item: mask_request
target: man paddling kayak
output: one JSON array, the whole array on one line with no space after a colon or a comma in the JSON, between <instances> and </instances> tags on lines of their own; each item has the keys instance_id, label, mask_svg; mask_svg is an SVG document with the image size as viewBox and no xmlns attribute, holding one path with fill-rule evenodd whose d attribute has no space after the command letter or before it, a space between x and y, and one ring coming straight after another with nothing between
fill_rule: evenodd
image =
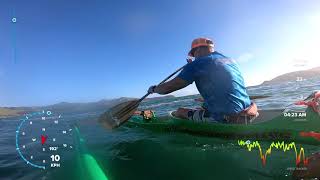
<instances>
[{"instance_id":1,"label":"man paddling kayak","mask_svg":"<svg viewBox=\"0 0 320 180\"><path fill-rule=\"evenodd\" d=\"M192 120L196 122L213 122L236 123L246 123L254 119L258 115L257 110L257 106L253 103L251 103L249 96L248 96L242 75L235 61L215 51L213 41L207 38L196 38L192 43L189 55L195 58L194 61L188 63L183 69L178 76L171 80L157 86L151 86L148 91L150 93L157 93L162 95L170 93L183 88L195 82L197 88L204 100L204 108L198 109L179 108L177 111L173 112L173 115L180 118Z\"/></svg>"}]
</instances>

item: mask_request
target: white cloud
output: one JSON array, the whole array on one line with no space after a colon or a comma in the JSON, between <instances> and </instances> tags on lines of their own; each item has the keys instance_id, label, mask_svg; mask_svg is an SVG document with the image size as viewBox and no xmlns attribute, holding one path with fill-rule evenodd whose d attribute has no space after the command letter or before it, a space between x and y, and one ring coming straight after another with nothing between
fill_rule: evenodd
<instances>
[{"instance_id":1,"label":"white cloud","mask_svg":"<svg viewBox=\"0 0 320 180\"><path fill-rule=\"evenodd\" d=\"M245 63L251 60L252 58L253 60L254 55L251 53L244 53L242 54L235 60L239 63Z\"/></svg>"},{"instance_id":2,"label":"white cloud","mask_svg":"<svg viewBox=\"0 0 320 180\"><path fill-rule=\"evenodd\" d=\"M292 62L292 66L297 67L304 67L308 66L309 62L310 64L309 60L305 59L301 59L295 58L297 59L293 59Z\"/></svg>"}]
</instances>

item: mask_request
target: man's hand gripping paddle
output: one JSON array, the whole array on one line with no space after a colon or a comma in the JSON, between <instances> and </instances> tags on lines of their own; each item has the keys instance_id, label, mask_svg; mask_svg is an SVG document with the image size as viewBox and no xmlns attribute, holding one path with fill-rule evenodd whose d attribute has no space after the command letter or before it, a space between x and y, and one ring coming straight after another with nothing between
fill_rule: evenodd
<instances>
[{"instance_id":1,"label":"man's hand gripping paddle","mask_svg":"<svg viewBox=\"0 0 320 180\"><path fill-rule=\"evenodd\" d=\"M116 128L120 126L131 118L131 117L137 109L139 105L147 96L151 94L149 91L148 93L139 99L129 101L118 104L111 108L100 116L99 118L99 122L102 123L103 126L108 129L112 129ZM186 66L184 64L184 66L180 68L173 73L157 85L159 85L165 82L180 71Z\"/></svg>"}]
</instances>

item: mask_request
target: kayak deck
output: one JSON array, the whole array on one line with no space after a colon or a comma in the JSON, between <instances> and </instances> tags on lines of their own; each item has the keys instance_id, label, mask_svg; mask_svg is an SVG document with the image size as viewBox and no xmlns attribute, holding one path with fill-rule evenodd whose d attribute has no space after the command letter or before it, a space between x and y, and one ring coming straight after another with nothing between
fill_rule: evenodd
<instances>
[{"instance_id":1,"label":"kayak deck","mask_svg":"<svg viewBox=\"0 0 320 180\"><path fill-rule=\"evenodd\" d=\"M255 119L254 119L253 123L256 124L254 123L259 123L263 122L268 121L277 117L282 114L284 110L278 109L273 109L269 110L260 110L259 112L259 116Z\"/></svg>"},{"instance_id":2,"label":"kayak deck","mask_svg":"<svg viewBox=\"0 0 320 180\"><path fill-rule=\"evenodd\" d=\"M76 179L85 180L108 180L107 176L106 175L92 154L90 154L85 144L85 141L80 132L79 128L75 125L74 132L76 145L76 149L78 153L77 165L80 166L76 168L78 168L80 173L79 172L79 177Z\"/></svg>"},{"instance_id":3,"label":"kayak deck","mask_svg":"<svg viewBox=\"0 0 320 180\"><path fill-rule=\"evenodd\" d=\"M307 116L300 116L300 112L296 114L288 112L285 117L282 110L265 110L259 111L259 116L250 124L235 124L213 123L196 123L189 120L184 120L169 116L158 117L148 122L147 122L140 116L132 117L129 121L128 126L135 127L140 127L160 132L181 132L194 135L227 138L253 138L261 140L278 140L276 139L295 141L310 144L320 144L320 140L312 136L304 135L303 137L300 133L320 133L320 119L319 114L314 112L311 108L307 108L305 115Z\"/></svg>"}]
</instances>

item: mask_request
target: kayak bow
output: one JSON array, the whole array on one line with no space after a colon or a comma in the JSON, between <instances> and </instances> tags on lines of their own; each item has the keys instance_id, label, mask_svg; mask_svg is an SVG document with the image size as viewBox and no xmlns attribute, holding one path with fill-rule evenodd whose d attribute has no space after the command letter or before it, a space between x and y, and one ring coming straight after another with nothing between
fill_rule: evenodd
<instances>
[{"instance_id":1,"label":"kayak bow","mask_svg":"<svg viewBox=\"0 0 320 180\"><path fill-rule=\"evenodd\" d=\"M107 176L99 165L95 158L91 155L86 147L84 138L81 136L79 128L76 125L74 129L75 130L74 135L75 133L76 143L76 149L78 153L78 160L79 170L80 174L78 179L89 180L108 180Z\"/></svg>"}]
</instances>

